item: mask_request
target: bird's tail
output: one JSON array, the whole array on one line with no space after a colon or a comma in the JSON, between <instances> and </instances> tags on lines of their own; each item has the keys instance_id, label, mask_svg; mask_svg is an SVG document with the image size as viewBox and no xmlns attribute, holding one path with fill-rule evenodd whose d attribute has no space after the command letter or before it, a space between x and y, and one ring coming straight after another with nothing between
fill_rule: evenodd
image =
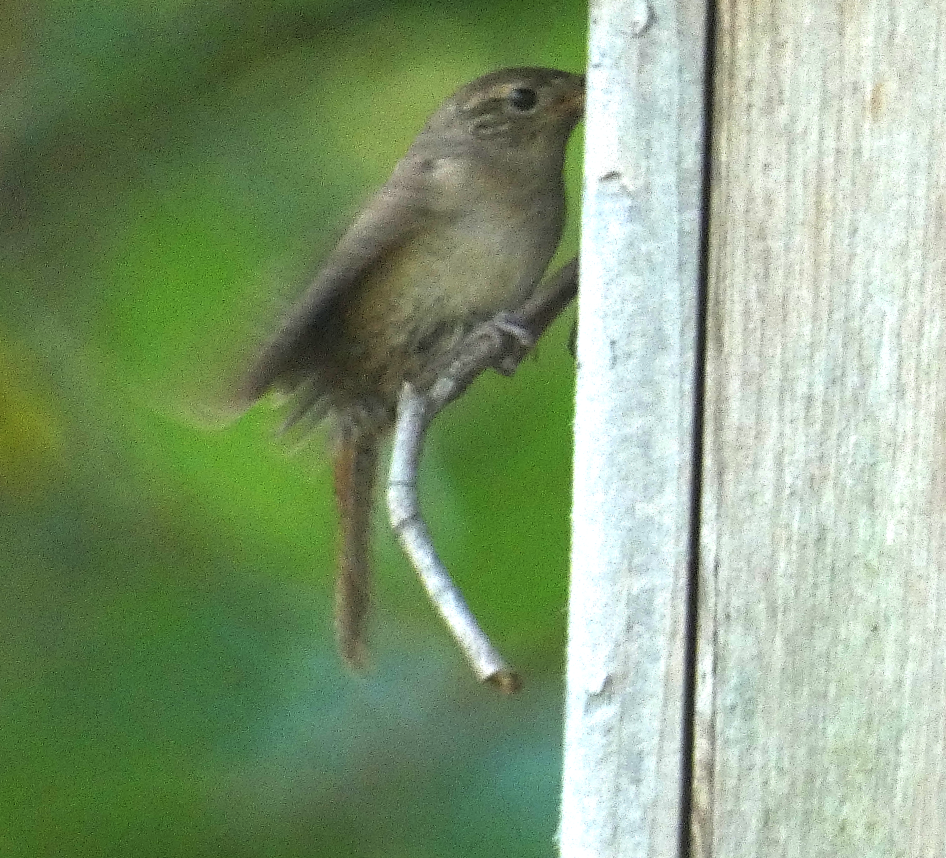
<instances>
[{"instance_id":1,"label":"bird's tail","mask_svg":"<svg viewBox=\"0 0 946 858\"><path fill-rule=\"evenodd\" d=\"M350 666L357 668L364 666L367 654L365 635L371 592L371 575L369 539L379 444L378 435L350 430L337 442L334 465L335 490L340 518L340 535L335 596L336 634L341 655Z\"/></svg>"}]
</instances>

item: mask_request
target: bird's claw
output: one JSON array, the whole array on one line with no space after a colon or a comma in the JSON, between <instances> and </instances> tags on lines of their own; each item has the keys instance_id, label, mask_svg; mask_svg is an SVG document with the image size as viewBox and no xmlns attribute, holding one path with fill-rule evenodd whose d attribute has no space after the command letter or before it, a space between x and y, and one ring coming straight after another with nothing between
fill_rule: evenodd
<instances>
[{"instance_id":1,"label":"bird's claw","mask_svg":"<svg viewBox=\"0 0 946 858\"><path fill-rule=\"evenodd\" d=\"M511 376L515 372L523 357L535 346L536 338L512 313L500 312L479 326L474 332L475 337L488 337L494 344L498 354L492 365L495 370L505 376Z\"/></svg>"}]
</instances>

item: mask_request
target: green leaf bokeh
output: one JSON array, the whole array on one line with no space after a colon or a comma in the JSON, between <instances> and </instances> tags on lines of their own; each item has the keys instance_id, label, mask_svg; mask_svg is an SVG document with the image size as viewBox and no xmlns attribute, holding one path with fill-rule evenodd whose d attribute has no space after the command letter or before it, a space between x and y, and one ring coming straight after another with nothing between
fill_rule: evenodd
<instances>
[{"instance_id":1,"label":"green leaf bokeh","mask_svg":"<svg viewBox=\"0 0 946 858\"><path fill-rule=\"evenodd\" d=\"M298 450L272 438L279 416L260 408L231 425L210 429L218 389L373 187L383 180L427 115L456 85L505 64L583 68L586 11L581 4L274 2L184 0L32 3L12 0L0 43L0 570L0 855L7 856L547 856L553 855L559 768L561 674L566 582L572 365L565 346L569 322L559 323L513 380L485 377L437 422L425 463L424 498L439 547L487 630L530 681L523 697L503 700L474 683L378 516L374 666L365 678L351 677L338 664L331 636L332 496L320 433ZM573 156L569 176L574 210L579 173ZM560 256L577 247L573 222Z\"/></svg>"}]
</instances>

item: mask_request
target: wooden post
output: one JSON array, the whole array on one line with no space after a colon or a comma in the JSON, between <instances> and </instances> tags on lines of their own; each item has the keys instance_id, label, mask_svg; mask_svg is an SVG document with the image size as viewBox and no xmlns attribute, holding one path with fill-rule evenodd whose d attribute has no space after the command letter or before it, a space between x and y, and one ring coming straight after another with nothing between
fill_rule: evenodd
<instances>
[{"instance_id":1,"label":"wooden post","mask_svg":"<svg viewBox=\"0 0 946 858\"><path fill-rule=\"evenodd\" d=\"M946 854L946 183L946 5L914 0L775 0L763 4L721 0L717 18L709 260L708 356L699 632L699 682L692 855L732 858L795 856L941 858Z\"/></svg>"},{"instance_id":2,"label":"wooden post","mask_svg":"<svg viewBox=\"0 0 946 858\"><path fill-rule=\"evenodd\" d=\"M685 684L684 651L692 545L694 388L702 189L705 17L703 0L599 0L592 5L578 348L574 514L564 781L560 846L564 858L644 858L675 855L680 837Z\"/></svg>"},{"instance_id":3,"label":"wooden post","mask_svg":"<svg viewBox=\"0 0 946 858\"><path fill-rule=\"evenodd\" d=\"M565 858L673 858L943 858L946 854L946 4L913 0L719 2L715 13L709 216L702 440L692 433L700 172L702 9L694 2L597 0L592 11L576 436L574 540L561 852ZM696 665L684 665L689 552L697 543ZM702 475L698 520L690 507L696 472Z\"/></svg>"}]
</instances>

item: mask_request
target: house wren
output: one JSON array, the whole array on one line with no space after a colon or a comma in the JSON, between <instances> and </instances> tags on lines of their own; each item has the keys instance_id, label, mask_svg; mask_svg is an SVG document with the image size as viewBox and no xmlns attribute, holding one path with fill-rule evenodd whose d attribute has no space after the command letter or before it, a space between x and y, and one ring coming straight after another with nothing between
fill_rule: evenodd
<instances>
[{"instance_id":1,"label":"house wren","mask_svg":"<svg viewBox=\"0 0 946 858\"><path fill-rule=\"evenodd\" d=\"M247 406L274 388L296 396L295 417L332 412L336 423L335 486L340 513L341 539L336 588L336 624L341 652L349 664L361 663L370 583L368 533L379 440L393 423L398 395L405 381L417 382L427 368L444 359L471 329L498 313L515 310L535 290L559 242L565 213L562 171L568 137L584 111L584 78L548 68L513 68L485 75L457 91L432 115L386 183L366 205L243 377L235 399Z\"/></svg>"}]
</instances>

